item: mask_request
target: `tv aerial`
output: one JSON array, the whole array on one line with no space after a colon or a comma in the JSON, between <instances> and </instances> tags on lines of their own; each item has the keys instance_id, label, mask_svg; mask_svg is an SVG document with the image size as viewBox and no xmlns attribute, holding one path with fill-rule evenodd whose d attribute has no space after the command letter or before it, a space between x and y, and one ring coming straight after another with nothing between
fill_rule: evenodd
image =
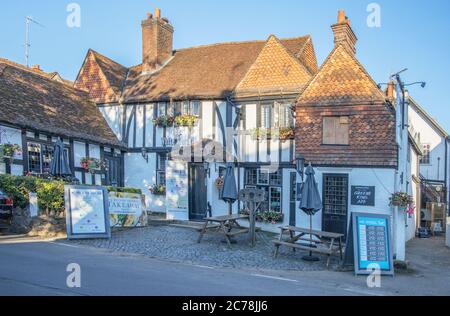
<instances>
[{"instance_id":1,"label":"tv aerial","mask_svg":"<svg viewBox=\"0 0 450 316\"><path fill-rule=\"evenodd\" d=\"M25 19L26 26L25 45L25 57L26 65L29 69L30 66L29 63L30 49L31 45L30 38L30 25L33 24L37 25L41 27L45 27L45 26L31 17L32 16L27 16Z\"/></svg>"}]
</instances>

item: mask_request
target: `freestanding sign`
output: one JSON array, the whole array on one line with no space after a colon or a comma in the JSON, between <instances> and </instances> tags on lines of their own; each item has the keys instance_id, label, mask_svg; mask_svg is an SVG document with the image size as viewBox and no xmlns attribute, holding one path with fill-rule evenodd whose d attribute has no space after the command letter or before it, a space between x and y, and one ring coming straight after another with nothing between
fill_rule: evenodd
<instances>
[{"instance_id":1,"label":"freestanding sign","mask_svg":"<svg viewBox=\"0 0 450 316\"><path fill-rule=\"evenodd\" d=\"M107 188L91 186L65 186L66 221L67 227L67 233L68 239L110 238L111 236L108 203L108 193Z\"/></svg>"},{"instance_id":2,"label":"freestanding sign","mask_svg":"<svg viewBox=\"0 0 450 316\"><path fill-rule=\"evenodd\" d=\"M375 206L375 187L371 186L352 186L351 191L351 204L357 206Z\"/></svg>"},{"instance_id":3,"label":"freestanding sign","mask_svg":"<svg viewBox=\"0 0 450 316\"><path fill-rule=\"evenodd\" d=\"M187 162L179 161L174 161L170 160L167 165L166 172L166 197L167 219L172 220L189 220L189 189L188 166Z\"/></svg>"},{"instance_id":4,"label":"freestanding sign","mask_svg":"<svg viewBox=\"0 0 450 316\"><path fill-rule=\"evenodd\" d=\"M373 269L379 269L382 275L394 275L393 258L391 235L390 216L386 215L369 214L361 213L353 213L352 217L353 237L355 268L356 275L365 275L373 273Z\"/></svg>"},{"instance_id":5,"label":"freestanding sign","mask_svg":"<svg viewBox=\"0 0 450 316\"><path fill-rule=\"evenodd\" d=\"M131 193L123 192L110 192L108 197L109 203L110 223L111 227L128 227L126 228L135 227L143 227L147 226L147 214L145 208L145 202L140 194Z\"/></svg>"}]
</instances>

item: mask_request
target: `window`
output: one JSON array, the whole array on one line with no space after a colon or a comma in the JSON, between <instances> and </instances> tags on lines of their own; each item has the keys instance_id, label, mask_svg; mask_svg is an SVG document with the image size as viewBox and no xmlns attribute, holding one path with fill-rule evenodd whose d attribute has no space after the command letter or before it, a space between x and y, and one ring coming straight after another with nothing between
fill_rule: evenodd
<instances>
[{"instance_id":1,"label":"window","mask_svg":"<svg viewBox=\"0 0 450 316\"><path fill-rule=\"evenodd\" d=\"M423 154L420 160L420 163L423 164L429 165L431 162L430 156L431 150L431 146L428 144L424 144L423 147Z\"/></svg>"},{"instance_id":2,"label":"window","mask_svg":"<svg viewBox=\"0 0 450 316\"><path fill-rule=\"evenodd\" d=\"M166 171L167 159L167 155L165 154L158 154L157 157L157 185L161 185L165 186L166 184Z\"/></svg>"},{"instance_id":3,"label":"window","mask_svg":"<svg viewBox=\"0 0 450 316\"><path fill-rule=\"evenodd\" d=\"M270 105L266 104L261 107L261 127L265 129L271 129L272 127L272 105Z\"/></svg>"},{"instance_id":4,"label":"window","mask_svg":"<svg viewBox=\"0 0 450 316\"><path fill-rule=\"evenodd\" d=\"M261 204L261 212L269 211L282 212L282 171L280 170L272 173L268 170L260 169L246 169L245 174L245 184L246 188L256 188L262 190L266 192L267 201Z\"/></svg>"},{"instance_id":5,"label":"window","mask_svg":"<svg viewBox=\"0 0 450 316\"><path fill-rule=\"evenodd\" d=\"M30 173L39 174L49 174L51 167L51 163L53 156L53 145L37 143L33 142L29 142L27 146L28 156L28 169ZM65 147L65 153L69 159L69 150Z\"/></svg>"},{"instance_id":6,"label":"window","mask_svg":"<svg viewBox=\"0 0 450 316\"><path fill-rule=\"evenodd\" d=\"M191 103L191 107L190 112L191 110L191 115L200 116L200 102L198 101L192 101Z\"/></svg>"},{"instance_id":7,"label":"window","mask_svg":"<svg viewBox=\"0 0 450 316\"><path fill-rule=\"evenodd\" d=\"M288 103L284 104L275 103L275 109L277 113L277 115L275 115L276 127L281 128L293 128L294 126L294 119L291 107L291 104Z\"/></svg>"},{"instance_id":8,"label":"window","mask_svg":"<svg viewBox=\"0 0 450 316\"><path fill-rule=\"evenodd\" d=\"M340 117L323 117L323 145L349 145L349 117L345 116Z\"/></svg>"},{"instance_id":9,"label":"window","mask_svg":"<svg viewBox=\"0 0 450 316\"><path fill-rule=\"evenodd\" d=\"M166 103L158 103L158 111L157 116L160 117L165 116L166 114Z\"/></svg>"},{"instance_id":10,"label":"window","mask_svg":"<svg viewBox=\"0 0 450 316\"><path fill-rule=\"evenodd\" d=\"M246 169L246 173L245 174L246 176L245 181L246 185L256 185L257 183L257 170L255 169Z\"/></svg>"}]
</instances>

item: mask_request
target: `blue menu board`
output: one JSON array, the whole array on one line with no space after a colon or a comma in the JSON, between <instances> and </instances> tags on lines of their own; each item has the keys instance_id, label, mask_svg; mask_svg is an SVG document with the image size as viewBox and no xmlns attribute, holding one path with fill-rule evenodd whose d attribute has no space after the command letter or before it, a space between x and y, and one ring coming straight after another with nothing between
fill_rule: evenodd
<instances>
[{"instance_id":1,"label":"blue menu board","mask_svg":"<svg viewBox=\"0 0 450 316\"><path fill-rule=\"evenodd\" d=\"M383 274L388 275L393 275L393 258L391 240L390 216L359 213L353 213L353 220L355 256L355 270L356 274L368 274L372 273L371 267L374 265L378 266Z\"/></svg>"}]
</instances>

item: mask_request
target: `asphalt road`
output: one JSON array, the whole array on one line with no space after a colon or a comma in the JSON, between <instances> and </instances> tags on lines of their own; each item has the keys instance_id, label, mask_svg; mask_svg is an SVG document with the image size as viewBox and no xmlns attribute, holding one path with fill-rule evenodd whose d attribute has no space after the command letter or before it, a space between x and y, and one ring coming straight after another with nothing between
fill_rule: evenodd
<instances>
[{"instance_id":1,"label":"asphalt road","mask_svg":"<svg viewBox=\"0 0 450 316\"><path fill-rule=\"evenodd\" d=\"M361 286L341 285L334 280L329 281L322 271L324 281L319 281L315 273L284 276L275 272L271 273L264 271L246 271L198 266L163 261L137 256L114 254L98 249L81 247L52 242L38 242L22 240L4 242L0 240L0 295L105 295L196 296L244 296L303 295L374 295L391 294L378 291L372 292L365 288L363 280L359 282ZM68 288L66 282L68 275L65 268L72 263L80 264L81 270L81 288Z\"/></svg>"},{"instance_id":2,"label":"asphalt road","mask_svg":"<svg viewBox=\"0 0 450 316\"><path fill-rule=\"evenodd\" d=\"M431 256L424 256L425 259L416 258L419 263L424 260L423 270L410 275L398 275L394 278L382 278L382 288L371 289L367 287L366 277L355 277L352 272L344 273L321 271L313 272L238 270L200 266L159 260L135 255L112 253L105 250L57 242L49 242L30 240L19 238L11 240L0 237L0 296L31 295L117 296L250 296L288 296L333 295L351 296L360 295L448 295L450 291L450 278L447 265L448 251L444 249L443 257L438 257L439 261L429 264L427 260ZM77 263L81 268L81 288L68 288L66 281L70 273L66 271L68 264ZM427 272L432 266L436 271Z\"/></svg>"}]
</instances>

